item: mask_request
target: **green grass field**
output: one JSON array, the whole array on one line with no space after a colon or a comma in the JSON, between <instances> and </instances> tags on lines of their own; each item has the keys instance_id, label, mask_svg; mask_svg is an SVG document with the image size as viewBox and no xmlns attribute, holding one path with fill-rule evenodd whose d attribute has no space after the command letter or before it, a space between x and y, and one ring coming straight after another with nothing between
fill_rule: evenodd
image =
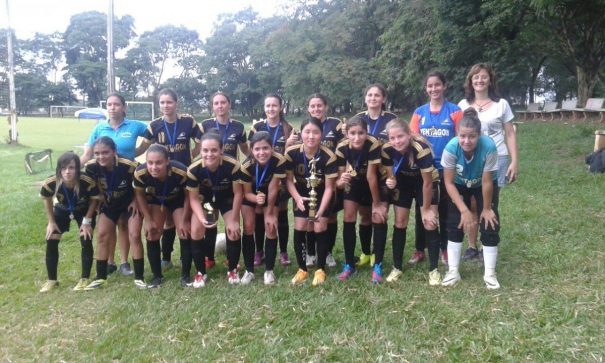
<instances>
[{"instance_id":1,"label":"green grass field","mask_svg":"<svg viewBox=\"0 0 605 363\"><path fill-rule=\"evenodd\" d=\"M406 268L400 283L371 286L369 269L362 269L356 278L346 283L338 282L334 268L322 288L288 286L296 267L276 268L278 285L268 288L262 284L262 268L252 286L228 286L225 277L226 269L221 265L210 271L210 282L204 290L180 289L178 282L179 270L167 273L167 283L153 292L136 290L131 279L113 275L105 290L75 293L71 291L79 276L79 244L73 230L65 235L60 245L59 289L47 294L37 293L46 276L44 261L46 218L38 195L39 183L50 171L31 176L24 173L23 160L25 153L52 147L54 161L64 151L84 143L95 122L88 121L22 118L19 124L21 146L0 145L0 196L0 252L0 360L6 362L29 361L134 361L138 362L191 361L304 361L308 362L331 361L475 361L602 362L605 358L605 253L603 228L605 220L605 176L588 174L583 157L592 150L595 126L536 123L523 124L517 134L521 158L519 182L502 190L500 211L502 228L498 274L502 289L488 292L482 281L482 266L475 263L462 263L462 282L453 288L428 288L426 263ZM405 259L413 252L413 228L409 228ZM385 265L387 274L391 265L391 248L387 249ZM342 261L342 242L339 236L336 256Z\"/></svg>"}]
</instances>

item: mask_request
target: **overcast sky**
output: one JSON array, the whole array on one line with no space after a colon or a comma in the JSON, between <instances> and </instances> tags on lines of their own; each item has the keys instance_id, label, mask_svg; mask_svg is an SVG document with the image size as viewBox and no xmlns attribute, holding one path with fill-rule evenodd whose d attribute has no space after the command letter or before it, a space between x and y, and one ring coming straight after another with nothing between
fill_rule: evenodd
<instances>
[{"instance_id":1,"label":"overcast sky","mask_svg":"<svg viewBox=\"0 0 605 363\"><path fill-rule=\"evenodd\" d=\"M236 12L250 6L263 17L269 17L280 12L280 5L286 0L114 0L114 14L119 17L129 14L135 18L135 30L138 35L162 25L182 25L189 29L198 31L200 38L204 39L209 36L213 25L219 14ZM44 33L65 32L72 15L88 11L99 11L107 14L110 0L8 0L11 26L15 31L18 38L23 39L31 38L36 32ZM4 28L6 23L6 11L5 0L1 4L0 28Z\"/></svg>"}]
</instances>

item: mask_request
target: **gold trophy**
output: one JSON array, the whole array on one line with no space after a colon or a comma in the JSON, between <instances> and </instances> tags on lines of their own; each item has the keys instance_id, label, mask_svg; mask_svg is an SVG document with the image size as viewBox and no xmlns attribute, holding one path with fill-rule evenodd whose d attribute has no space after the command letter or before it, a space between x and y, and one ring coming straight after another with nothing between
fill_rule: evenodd
<instances>
[{"instance_id":1,"label":"gold trophy","mask_svg":"<svg viewBox=\"0 0 605 363\"><path fill-rule=\"evenodd\" d=\"M203 209L207 224L211 225L215 224L218 220L218 210L214 209L211 203L208 202L203 204Z\"/></svg>"},{"instance_id":2,"label":"gold trophy","mask_svg":"<svg viewBox=\"0 0 605 363\"><path fill-rule=\"evenodd\" d=\"M307 182L307 188L311 189L309 193L309 201L308 205L309 209L308 218L310 220L314 220L316 216L317 209L318 203L317 197L318 193L316 192L314 188L318 187L321 182L321 179L317 177L316 172L316 163L319 159L312 159L309 163L309 172L310 176L306 178Z\"/></svg>"}]
</instances>

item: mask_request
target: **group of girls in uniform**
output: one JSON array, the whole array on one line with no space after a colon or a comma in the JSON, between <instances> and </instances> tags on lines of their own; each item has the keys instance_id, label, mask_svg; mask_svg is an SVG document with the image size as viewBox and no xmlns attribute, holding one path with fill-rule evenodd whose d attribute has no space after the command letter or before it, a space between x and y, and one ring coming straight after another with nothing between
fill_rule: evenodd
<instances>
[{"instance_id":1,"label":"group of girls in uniform","mask_svg":"<svg viewBox=\"0 0 605 363\"><path fill-rule=\"evenodd\" d=\"M231 99L220 91L210 97L214 116L198 124L191 116L177 114L177 93L168 89L160 91L158 99L163 116L151 122L140 135L144 138L140 146L128 144L129 155L114 141L125 122L125 101L118 95L109 95L110 117L103 134L96 131L84 156L84 172L80 172L80 157L66 152L58 161L56 174L46 179L41 191L48 220L46 236L48 280L40 291L48 291L57 286L58 244L62 233L69 230L71 218L79 225L82 248L82 275L74 290L93 290L107 285L108 265L120 235L125 235L127 248L119 270L129 271L128 252L132 253L136 288L157 288L164 282L163 272L173 267L171 256L176 235L180 240L181 287L202 288L208 283L208 269L215 267L215 248L219 215L225 226L227 283L249 285L255 278L255 270L264 264L263 284L274 285L277 279L274 269L277 258L283 267L291 264L287 247L289 236L288 206L291 202L294 217L293 248L298 268L290 284L303 285L310 279L309 267L316 266L311 285L321 285L327 280L327 268L337 266L333 253L338 231L336 214L344 209L341 229L345 258L337 280L346 281L355 276L363 265L371 265L370 281L376 284L383 282L383 265L389 222L389 208L392 204L392 267L385 280L390 283L402 279L404 250L411 206L416 203L416 263L424 256L424 245L428 246L429 285L451 286L461 280L459 269L464 233L472 244L480 230L485 266L484 279L487 289L500 288L496 275L500 222L498 213L499 189L516 179L518 166L515 134L511 124L512 116L508 103L497 95L495 72L484 63L472 66L465 84L465 99L457 106L445 100L446 82L440 71L428 74L423 85L430 101L414 111L410 124L385 110L387 96L385 86L372 84L363 91L367 109L345 121L329 117L327 97L313 93L307 101L309 116L297 130L285 120L283 99L274 93L264 99L266 119L254 124L247 137L244 125L230 117ZM97 224L96 277L90 281L93 256L92 235ZM143 234L152 278L145 282ZM444 278L438 270L439 256L449 266ZM144 163L137 165L132 156L146 152ZM355 256L357 234L361 244L361 255ZM240 274L240 254L243 258L243 274Z\"/></svg>"}]
</instances>

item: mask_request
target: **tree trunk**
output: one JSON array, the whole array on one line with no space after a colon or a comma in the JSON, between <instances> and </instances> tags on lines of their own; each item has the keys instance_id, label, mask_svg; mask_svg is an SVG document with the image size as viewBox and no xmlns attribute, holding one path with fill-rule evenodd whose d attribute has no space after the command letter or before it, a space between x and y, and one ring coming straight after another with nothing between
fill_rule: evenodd
<instances>
[{"instance_id":1,"label":"tree trunk","mask_svg":"<svg viewBox=\"0 0 605 363\"><path fill-rule=\"evenodd\" d=\"M598 80L598 68L596 71L592 69L585 69L578 66L577 67L578 93L578 107L585 107L587 101L592 95L596 84Z\"/></svg>"}]
</instances>

